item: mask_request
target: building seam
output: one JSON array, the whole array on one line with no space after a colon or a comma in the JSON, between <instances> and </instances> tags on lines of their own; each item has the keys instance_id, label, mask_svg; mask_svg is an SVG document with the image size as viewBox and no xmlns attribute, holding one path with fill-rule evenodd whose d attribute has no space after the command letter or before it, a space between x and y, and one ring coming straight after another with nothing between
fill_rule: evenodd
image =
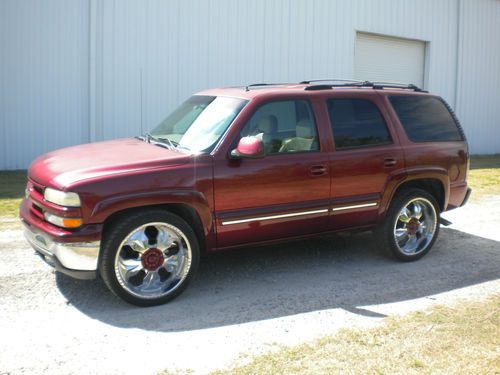
<instances>
[{"instance_id":1,"label":"building seam","mask_svg":"<svg viewBox=\"0 0 500 375\"><path fill-rule=\"evenodd\" d=\"M89 3L89 70L89 114L88 141L91 142L95 141L96 127L96 100L95 102L96 94L96 39L95 41L96 33L96 5L95 0L90 0Z\"/></svg>"},{"instance_id":2,"label":"building seam","mask_svg":"<svg viewBox=\"0 0 500 375\"><path fill-rule=\"evenodd\" d=\"M460 108L460 95L461 87L462 65L462 57L463 27L462 22L463 24L462 15L463 11L462 6L462 0L457 0L457 32L456 55L456 68L455 87L454 110L458 115Z\"/></svg>"}]
</instances>

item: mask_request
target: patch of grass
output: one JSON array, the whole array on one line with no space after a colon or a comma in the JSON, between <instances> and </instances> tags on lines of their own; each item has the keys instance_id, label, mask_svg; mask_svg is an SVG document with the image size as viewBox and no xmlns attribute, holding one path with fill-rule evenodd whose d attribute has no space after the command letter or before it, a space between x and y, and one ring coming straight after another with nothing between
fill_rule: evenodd
<instances>
[{"instance_id":1,"label":"patch of grass","mask_svg":"<svg viewBox=\"0 0 500 375\"><path fill-rule=\"evenodd\" d=\"M471 170L480 169L489 169L500 168L500 154L494 154L490 155L472 155L471 157L470 164L470 168Z\"/></svg>"},{"instance_id":2,"label":"patch of grass","mask_svg":"<svg viewBox=\"0 0 500 375\"><path fill-rule=\"evenodd\" d=\"M0 171L0 230L15 229L19 227L19 220L17 220L20 205L24 192L26 184L26 171Z\"/></svg>"},{"instance_id":3,"label":"patch of grass","mask_svg":"<svg viewBox=\"0 0 500 375\"><path fill-rule=\"evenodd\" d=\"M216 371L212 373L217 375L234 374L317 374L358 373L381 374L389 373L494 374L500 374L500 294L482 302L464 302L451 307L437 307L429 311L412 313L404 317L387 318L381 327L369 329L344 329L334 336L329 336L311 343L289 348L284 346L276 352L255 357L246 365Z\"/></svg>"},{"instance_id":4,"label":"patch of grass","mask_svg":"<svg viewBox=\"0 0 500 375\"><path fill-rule=\"evenodd\" d=\"M486 195L496 195L500 194L500 154L493 155L476 155L471 157L470 170L468 176L468 184L474 190L471 196L471 200L479 200Z\"/></svg>"}]
</instances>

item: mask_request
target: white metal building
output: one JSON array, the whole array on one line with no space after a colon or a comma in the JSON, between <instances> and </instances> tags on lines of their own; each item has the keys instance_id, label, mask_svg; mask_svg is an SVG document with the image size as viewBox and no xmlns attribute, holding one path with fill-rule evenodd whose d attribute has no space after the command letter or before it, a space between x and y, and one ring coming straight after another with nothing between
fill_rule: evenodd
<instances>
[{"instance_id":1,"label":"white metal building","mask_svg":"<svg viewBox=\"0 0 500 375\"><path fill-rule=\"evenodd\" d=\"M456 111L462 122L473 153L500 153L500 0L134 0L0 0L0 169L26 168L35 157L49 150L70 145L138 134L150 129L190 94L203 88L263 82L294 82L306 79L335 77L412 82L444 97Z\"/></svg>"}]
</instances>

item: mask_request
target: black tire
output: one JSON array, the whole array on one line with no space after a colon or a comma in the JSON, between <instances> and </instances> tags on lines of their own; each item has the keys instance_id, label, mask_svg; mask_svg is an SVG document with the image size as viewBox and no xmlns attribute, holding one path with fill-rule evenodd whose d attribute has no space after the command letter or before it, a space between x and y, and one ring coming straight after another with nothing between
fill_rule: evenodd
<instances>
[{"instance_id":1,"label":"black tire","mask_svg":"<svg viewBox=\"0 0 500 375\"><path fill-rule=\"evenodd\" d=\"M387 252L398 260L405 262L414 261L420 259L430 251L438 237L439 231L440 210L437 202L433 195L424 190L415 188L406 189L398 193L392 200L383 222L377 229L375 233L378 245L381 249ZM396 225L404 224L399 221L400 212L413 201L421 199L417 202L423 203L428 211L429 220L434 222L434 229L432 237L430 240L426 237L422 237L422 248L414 253L403 251L398 243L396 239L395 231ZM434 210L435 220L432 219L432 209ZM433 206L427 208L427 202ZM418 234L414 235L417 239Z\"/></svg>"},{"instance_id":2,"label":"black tire","mask_svg":"<svg viewBox=\"0 0 500 375\"><path fill-rule=\"evenodd\" d=\"M134 212L127 216L124 216L105 232L101 249L101 255L99 263L99 271L102 278L109 289L117 296L125 301L134 305L143 307L152 306L163 304L176 297L184 291L195 274L199 265L200 253L198 241L196 236L193 230L188 223L178 216L172 213L159 209L145 209L143 210ZM145 297L134 294L126 289L127 287L121 284L117 275L120 271L115 271L115 263L118 257L117 253L123 249L119 247L125 239L137 228L144 226L149 223L164 223L179 230L184 235L182 239L183 243L187 240L187 246L191 251L190 265L186 276L180 281L178 285L166 294L159 297L149 296ZM143 256L136 254L140 258ZM147 270L143 270L145 275Z\"/></svg>"}]
</instances>

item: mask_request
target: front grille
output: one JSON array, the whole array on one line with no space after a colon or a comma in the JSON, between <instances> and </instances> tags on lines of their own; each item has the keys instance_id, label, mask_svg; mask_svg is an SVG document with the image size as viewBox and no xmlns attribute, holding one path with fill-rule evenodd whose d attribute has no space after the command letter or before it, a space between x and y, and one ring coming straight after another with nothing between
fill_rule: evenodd
<instances>
[{"instance_id":1,"label":"front grille","mask_svg":"<svg viewBox=\"0 0 500 375\"><path fill-rule=\"evenodd\" d=\"M42 187L39 185L37 185L33 184L33 189L41 195L43 195L43 187Z\"/></svg>"},{"instance_id":2,"label":"front grille","mask_svg":"<svg viewBox=\"0 0 500 375\"><path fill-rule=\"evenodd\" d=\"M33 210L37 211L38 212L43 215L43 211L41 207L34 203L32 205Z\"/></svg>"},{"instance_id":3,"label":"front grille","mask_svg":"<svg viewBox=\"0 0 500 375\"><path fill-rule=\"evenodd\" d=\"M44 211L42 207L35 202L43 202L43 196L44 186L37 183L31 180L28 180L28 185L29 197L31 202L30 207L31 212L38 217L44 220Z\"/></svg>"}]
</instances>

